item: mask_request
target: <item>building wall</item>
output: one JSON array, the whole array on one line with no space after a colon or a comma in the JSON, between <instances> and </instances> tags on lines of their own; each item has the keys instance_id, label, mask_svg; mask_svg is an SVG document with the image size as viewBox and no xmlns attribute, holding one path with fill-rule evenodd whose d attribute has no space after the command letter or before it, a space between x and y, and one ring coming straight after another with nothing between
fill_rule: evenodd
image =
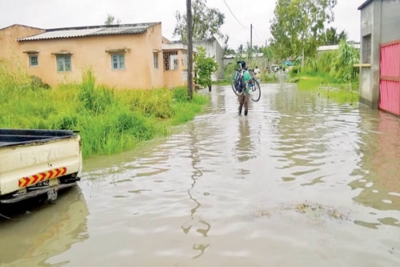
<instances>
[{"instance_id":1,"label":"building wall","mask_svg":"<svg viewBox=\"0 0 400 267\"><path fill-rule=\"evenodd\" d=\"M400 1L382 1L382 15L381 38L381 42L382 44L398 40L400 40L400 5Z\"/></svg>"},{"instance_id":2,"label":"building wall","mask_svg":"<svg viewBox=\"0 0 400 267\"><path fill-rule=\"evenodd\" d=\"M35 35L45 31L42 29L35 28L22 25L12 25L12 26L0 29L0 60L5 60L7 61L12 60L16 61L20 60L22 55L19 49L20 49L19 44L15 40L19 38Z\"/></svg>"},{"instance_id":3,"label":"building wall","mask_svg":"<svg viewBox=\"0 0 400 267\"><path fill-rule=\"evenodd\" d=\"M133 89L140 89L159 88L164 86L162 63L161 24L158 24L149 28L146 33L131 35L119 35L73 38L30 41L19 42L18 47L15 53L21 55L22 61L28 69L30 75L35 75L41 78L44 82L54 86L63 82L74 81L81 82L82 72L87 68L92 67L98 83L103 84L120 89L126 88ZM111 62L111 54L105 51L111 49L119 49L124 48L130 49L125 54L125 69L121 70L113 70ZM63 50L71 52L71 72L58 72L56 57L53 53L58 52ZM37 67L29 67L29 56L22 51L39 50L38 59L39 63ZM155 70L153 62L153 52L159 51L159 68Z\"/></svg>"},{"instance_id":4,"label":"building wall","mask_svg":"<svg viewBox=\"0 0 400 267\"><path fill-rule=\"evenodd\" d=\"M204 47L206 50L206 56L209 57L214 58L218 65L218 68L216 72L212 74L212 77L211 77L213 81L216 81L223 78L224 61L223 60L223 50L219 43L216 39L213 39L209 41L195 43L194 45L196 48L200 46Z\"/></svg>"},{"instance_id":5,"label":"building wall","mask_svg":"<svg viewBox=\"0 0 400 267\"><path fill-rule=\"evenodd\" d=\"M380 70L380 55L381 33L381 27L382 1L373 1L361 10L361 63L369 63L370 66L361 68L360 75L360 102L365 104L373 108L377 109L379 105L379 92ZM366 62L366 52L367 48L365 38L370 35L371 39L370 45L372 51L369 54L370 58L369 62Z\"/></svg>"},{"instance_id":6,"label":"building wall","mask_svg":"<svg viewBox=\"0 0 400 267\"><path fill-rule=\"evenodd\" d=\"M162 29L161 23L152 27L147 30L146 35L147 40L144 44L147 48L147 53L143 55L144 54L138 51L138 57L144 56L148 62L148 77L149 79L146 84L142 84L142 88L151 89L164 87L164 74L163 69L162 46ZM153 53L158 53L158 69L154 69ZM146 72L146 69L143 69L141 73ZM142 66L138 65L139 69Z\"/></svg>"},{"instance_id":7,"label":"building wall","mask_svg":"<svg viewBox=\"0 0 400 267\"><path fill-rule=\"evenodd\" d=\"M183 86L187 85L187 69L185 69L182 63L183 63L183 51L181 50L177 50L178 54L178 68L174 70L164 70L164 86L167 88L171 88L176 87Z\"/></svg>"}]
</instances>

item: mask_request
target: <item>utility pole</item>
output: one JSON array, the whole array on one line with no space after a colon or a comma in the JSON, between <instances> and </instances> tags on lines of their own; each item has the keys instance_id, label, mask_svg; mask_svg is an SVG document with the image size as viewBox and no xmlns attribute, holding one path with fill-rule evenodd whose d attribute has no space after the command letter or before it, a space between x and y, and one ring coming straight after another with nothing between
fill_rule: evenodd
<instances>
[{"instance_id":1,"label":"utility pole","mask_svg":"<svg viewBox=\"0 0 400 267\"><path fill-rule=\"evenodd\" d=\"M191 0L186 0L187 10L187 21L188 33L187 37L188 43L188 98L191 100L193 96L193 72L192 74L193 68L193 45L192 34L193 36L192 29L192 17Z\"/></svg>"},{"instance_id":2,"label":"utility pole","mask_svg":"<svg viewBox=\"0 0 400 267\"><path fill-rule=\"evenodd\" d=\"M252 49L252 28L253 28L251 23L250 26L250 49Z\"/></svg>"}]
</instances>

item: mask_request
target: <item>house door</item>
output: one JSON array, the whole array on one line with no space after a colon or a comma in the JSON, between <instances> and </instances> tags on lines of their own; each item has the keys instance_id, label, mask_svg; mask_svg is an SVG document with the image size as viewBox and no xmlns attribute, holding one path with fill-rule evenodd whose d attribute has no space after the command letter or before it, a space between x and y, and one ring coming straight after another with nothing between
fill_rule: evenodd
<instances>
[{"instance_id":1,"label":"house door","mask_svg":"<svg viewBox=\"0 0 400 267\"><path fill-rule=\"evenodd\" d=\"M380 99L379 108L393 114L400 116L400 40L397 41L381 45L380 78Z\"/></svg>"}]
</instances>

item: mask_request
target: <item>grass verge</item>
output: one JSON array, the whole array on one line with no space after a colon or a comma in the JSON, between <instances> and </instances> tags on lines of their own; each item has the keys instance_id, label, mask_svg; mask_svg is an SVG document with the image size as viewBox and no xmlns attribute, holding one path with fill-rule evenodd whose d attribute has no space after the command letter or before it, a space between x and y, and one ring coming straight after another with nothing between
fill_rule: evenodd
<instances>
[{"instance_id":1,"label":"grass verge","mask_svg":"<svg viewBox=\"0 0 400 267\"><path fill-rule=\"evenodd\" d=\"M356 80L348 84L339 83L330 77L328 73L309 72L311 73L301 73L294 76L288 81L297 83L299 90L310 91L314 91L319 94L325 97L333 100L341 104L348 103L352 104L353 103L358 102L359 98L359 82Z\"/></svg>"},{"instance_id":2,"label":"grass verge","mask_svg":"<svg viewBox=\"0 0 400 267\"><path fill-rule=\"evenodd\" d=\"M84 72L82 84L64 84L55 89L46 89L33 87L26 73L15 74L9 73L4 69L0 69L0 107L0 128L56 129L68 129L79 130L83 141L83 156L87 157L92 155L117 153L134 148L136 144L161 136L167 136L170 132L170 127L176 125L184 123L193 119L209 101L208 97L195 94L192 100L188 100L186 88L143 90L114 90L102 85L97 85L91 70Z\"/></svg>"}]
</instances>

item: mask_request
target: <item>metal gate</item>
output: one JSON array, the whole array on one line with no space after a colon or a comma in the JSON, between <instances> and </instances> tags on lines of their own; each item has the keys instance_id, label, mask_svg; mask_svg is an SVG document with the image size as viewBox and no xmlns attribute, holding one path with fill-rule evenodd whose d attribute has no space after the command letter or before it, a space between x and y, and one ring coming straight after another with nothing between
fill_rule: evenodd
<instances>
[{"instance_id":1,"label":"metal gate","mask_svg":"<svg viewBox=\"0 0 400 267\"><path fill-rule=\"evenodd\" d=\"M400 116L400 40L397 41L381 45L380 76L380 99L379 108L393 114Z\"/></svg>"}]
</instances>

